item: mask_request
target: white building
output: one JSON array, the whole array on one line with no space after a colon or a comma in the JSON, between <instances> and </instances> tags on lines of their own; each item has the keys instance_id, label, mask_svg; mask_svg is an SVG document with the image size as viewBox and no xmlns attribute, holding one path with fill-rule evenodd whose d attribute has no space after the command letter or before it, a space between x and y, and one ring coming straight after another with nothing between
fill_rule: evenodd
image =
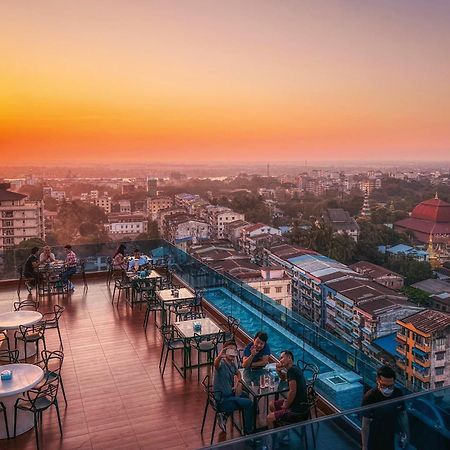
<instances>
[{"instance_id":1,"label":"white building","mask_svg":"<svg viewBox=\"0 0 450 450\"><path fill-rule=\"evenodd\" d=\"M121 214L127 214L131 213L131 202L128 200L119 200L118 202L119 206L119 210Z\"/></svg>"},{"instance_id":2,"label":"white building","mask_svg":"<svg viewBox=\"0 0 450 450\"><path fill-rule=\"evenodd\" d=\"M106 196L102 196L95 199L94 198L94 203L95 205L100 207L101 208L105 211L105 213L109 214L111 213L112 201L111 197Z\"/></svg>"},{"instance_id":3,"label":"white building","mask_svg":"<svg viewBox=\"0 0 450 450\"><path fill-rule=\"evenodd\" d=\"M115 236L119 237L125 235L137 235L142 233L146 233L148 229L148 223L147 219L144 215L140 214L122 214L110 214L108 218L108 225L107 225L110 236L114 238Z\"/></svg>"},{"instance_id":4,"label":"white building","mask_svg":"<svg viewBox=\"0 0 450 450\"><path fill-rule=\"evenodd\" d=\"M19 193L9 191L10 183L0 183L0 212L1 216L0 231L1 236L0 243L0 251L13 247L23 241L28 239L37 237L43 239L45 238L44 223L43 202L26 201L27 196Z\"/></svg>"}]
</instances>

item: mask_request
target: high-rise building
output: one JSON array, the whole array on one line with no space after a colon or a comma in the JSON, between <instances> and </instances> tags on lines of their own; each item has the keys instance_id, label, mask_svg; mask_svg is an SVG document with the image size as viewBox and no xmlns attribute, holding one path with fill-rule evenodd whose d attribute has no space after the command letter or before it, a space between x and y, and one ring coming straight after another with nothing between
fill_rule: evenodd
<instances>
[{"instance_id":1,"label":"high-rise building","mask_svg":"<svg viewBox=\"0 0 450 450\"><path fill-rule=\"evenodd\" d=\"M28 201L26 195L10 191L10 183L0 183L0 212L1 216L0 229L0 251L13 247L23 241L28 239L37 237L43 239L45 236L44 225L43 202L39 201Z\"/></svg>"},{"instance_id":2,"label":"high-rise building","mask_svg":"<svg viewBox=\"0 0 450 450\"><path fill-rule=\"evenodd\" d=\"M147 191L149 196L154 197L157 195L157 189L158 179L156 178L148 177L147 180Z\"/></svg>"}]
</instances>

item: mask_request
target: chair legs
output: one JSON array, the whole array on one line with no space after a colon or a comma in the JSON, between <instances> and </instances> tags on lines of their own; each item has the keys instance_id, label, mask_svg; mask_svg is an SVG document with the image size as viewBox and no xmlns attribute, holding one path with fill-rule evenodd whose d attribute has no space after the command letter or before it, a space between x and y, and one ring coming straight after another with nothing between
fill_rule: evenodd
<instances>
[{"instance_id":1,"label":"chair legs","mask_svg":"<svg viewBox=\"0 0 450 450\"><path fill-rule=\"evenodd\" d=\"M54 404L56 409L58 421L58 423L61 437L63 435L62 428L61 419L60 414L59 407L57 399L55 399L55 403ZM65 394L64 397L65 399ZM63 391L64 393L64 390ZM67 405L67 402L66 403Z\"/></svg>"},{"instance_id":2,"label":"chair legs","mask_svg":"<svg viewBox=\"0 0 450 450\"><path fill-rule=\"evenodd\" d=\"M59 381L63 395L64 401L67 406L67 402L66 395L62 379L61 375L59 378ZM58 405L57 408L58 410Z\"/></svg>"},{"instance_id":3,"label":"chair legs","mask_svg":"<svg viewBox=\"0 0 450 450\"><path fill-rule=\"evenodd\" d=\"M0 402L0 406L2 406L3 413L5 425L6 429L7 439L10 439L9 429L7 416L6 412L6 408L4 407L3 403Z\"/></svg>"},{"instance_id":4,"label":"chair legs","mask_svg":"<svg viewBox=\"0 0 450 450\"><path fill-rule=\"evenodd\" d=\"M59 323L57 323L57 326L56 326L59 338L61 350L65 349L63 348L63 344L60 330Z\"/></svg>"},{"instance_id":5,"label":"chair legs","mask_svg":"<svg viewBox=\"0 0 450 450\"><path fill-rule=\"evenodd\" d=\"M209 404L209 400L207 397L204 413L202 422L201 431L201 435L203 432L205 423L208 409Z\"/></svg>"}]
</instances>

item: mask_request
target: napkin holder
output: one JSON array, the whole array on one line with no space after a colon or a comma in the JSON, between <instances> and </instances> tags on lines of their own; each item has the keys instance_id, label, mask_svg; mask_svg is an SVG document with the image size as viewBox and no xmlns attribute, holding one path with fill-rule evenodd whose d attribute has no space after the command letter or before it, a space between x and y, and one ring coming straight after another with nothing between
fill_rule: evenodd
<instances>
[{"instance_id":1,"label":"napkin holder","mask_svg":"<svg viewBox=\"0 0 450 450\"><path fill-rule=\"evenodd\" d=\"M202 327L200 322L194 322L193 324L193 328L194 332L201 332Z\"/></svg>"},{"instance_id":2,"label":"napkin holder","mask_svg":"<svg viewBox=\"0 0 450 450\"><path fill-rule=\"evenodd\" d=\"M4 371L0 372L0 379L3 381L11 380L13 374L11 370L2 370Z\"/></svg>"}]
</instances>

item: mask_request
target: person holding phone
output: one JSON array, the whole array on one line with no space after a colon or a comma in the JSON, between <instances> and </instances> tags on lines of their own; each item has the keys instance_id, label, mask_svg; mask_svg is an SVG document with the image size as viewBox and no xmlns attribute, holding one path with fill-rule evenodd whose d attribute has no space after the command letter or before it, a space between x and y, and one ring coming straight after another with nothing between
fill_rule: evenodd
<instances>
[{"instance_id":1,"label":"person holding phone","mask_svg":"<svg viewBox=\"0 0 450 450\"><path fill-rule=\"evenodd\" d=\"M236 410L242 410L244 418L244 430L245 434L251 433L253 424L253 406L252 402L242 390L241 375L237 366L237 360L238 352L236 343L232 341L225 342L221 351L214 361L214 367L215 371L214 376L213 386L217 403L217 408L220 413L218 417L219 428L226 434L226 422L229 415Z\"/></svg>"}]
</instances>

